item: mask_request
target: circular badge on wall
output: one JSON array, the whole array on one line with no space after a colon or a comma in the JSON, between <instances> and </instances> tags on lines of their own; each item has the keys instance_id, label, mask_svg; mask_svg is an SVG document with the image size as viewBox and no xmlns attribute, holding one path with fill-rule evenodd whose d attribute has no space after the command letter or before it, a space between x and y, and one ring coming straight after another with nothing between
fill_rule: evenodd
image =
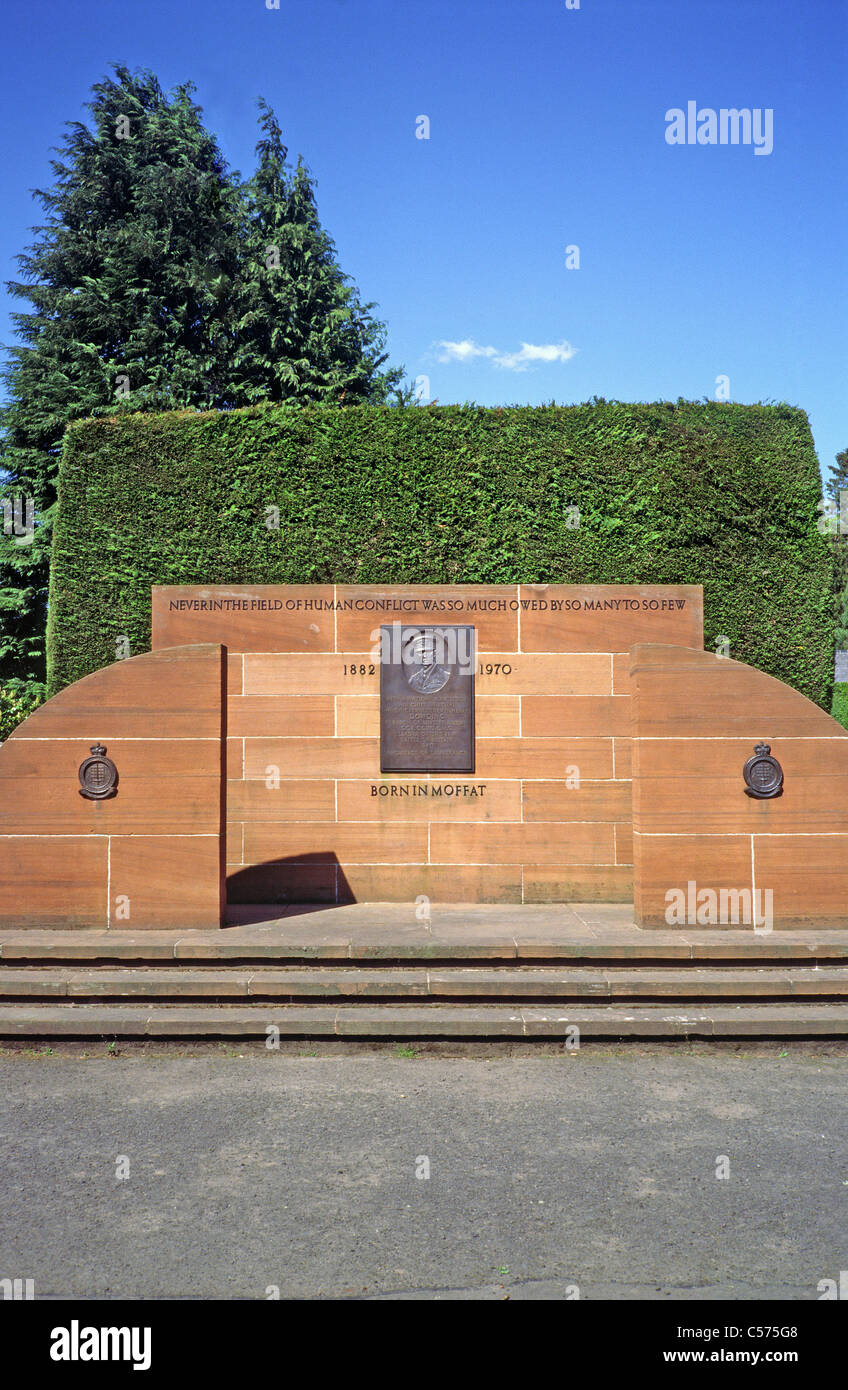
<instances>
[{"instance_id":1,"label":"circular badge on wall","mask_svg":"<svg viewBox=\"0 0 848 1390\"><path fill-rule=\"evenodd\" d=\"M78 770L82 796L88 799L100 800L109 798L116 793L118 778L118 771L113 761L106 756L106 747L100 743L91 747L91 755L83 761Z\"/></svg>"},{"instance_id":2,"label":"circular badge on wall","mask_svg":"<svg viewBox=\"0 0 848 1390\"><path fill-rule=\"evenodd\" d=\"M784 775L781 765L771 754L770 745L762 743L756 745L754 755L744 764L743 775L746 785L746 794L757 799L769 799L782 794Z\"/></svg>"}]
</instances>

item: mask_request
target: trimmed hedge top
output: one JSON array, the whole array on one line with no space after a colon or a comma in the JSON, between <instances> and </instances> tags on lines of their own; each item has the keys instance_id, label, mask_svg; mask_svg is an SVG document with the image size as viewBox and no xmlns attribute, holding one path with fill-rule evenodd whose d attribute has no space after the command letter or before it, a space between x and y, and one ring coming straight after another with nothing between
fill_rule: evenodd
<instances>
[{"instance_id":1,"label":"trimmed hedge top","mask_svg":"<svg viewBox=\"0 0 848 1390\"><path fill-rule=\"evenodd\" d=\"M822 484L806 413L786 405L746 406L719 402L632 404L600 401L572 407L259 407L230 412L126 414L69 425L61 462L49 605L48 650L50 693L123 655L149 649L151 584L320 583L699 583L704 585L706 647L728 637L731 656L759 667L829 708L835 627L830 594L831 552L816 526Z\"/></svg>"}]
</instances>

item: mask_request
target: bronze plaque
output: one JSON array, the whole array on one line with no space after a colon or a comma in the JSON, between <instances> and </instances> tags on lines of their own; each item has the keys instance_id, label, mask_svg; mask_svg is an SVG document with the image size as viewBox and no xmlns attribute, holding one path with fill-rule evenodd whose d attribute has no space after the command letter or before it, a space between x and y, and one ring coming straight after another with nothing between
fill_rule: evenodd
<instances>
[{"instance_id":1,"label":"bronze plaque","mask_svg":"<svg viewBox=\"0 0 848 1390\"><path fill-rule=\"evenodd\" d=\"M473 773L475 768L474 707L475 632L473 626L443 626L423 627L394 624L381 626L380 692L381 768L383 772Z\"/></svg>"}]
</instances>

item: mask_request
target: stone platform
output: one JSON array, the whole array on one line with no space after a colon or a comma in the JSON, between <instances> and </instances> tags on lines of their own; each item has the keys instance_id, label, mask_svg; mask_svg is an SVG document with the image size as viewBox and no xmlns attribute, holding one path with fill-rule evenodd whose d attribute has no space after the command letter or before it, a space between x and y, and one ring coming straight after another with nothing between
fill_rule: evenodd
<instances>
[{"instance_id":1,"label":"stone platform","mask_svg":"<svg viewBox=\"0 0 848 1390\"><path fill-rule=\"evenodd\" d=\"M298 904L281 906L233 905L228 910L228 924L224 929L155 931L109 930L15 931L13 926L0 929L0 961L74 960L103 961L162 961L357 960L363 961L438 960L546 961L563 959L612 961L697 961L848 960L848 929L777 930L763 935L749 927L645 929L636 926L631 904L505 905L431 905L429 921L418 921L412 904L358 903L341 906Z\"/></svg>"},{"instance_id":2,"label":"stone platform","mask_svg":"<svg viewBox=\"0 0 848 1390\"><path fill-rule=\"evenodd\" d=\"M231 908L231 925L220 931L140 932L110 931L0 932L0 1037L266 1037L271 1026L283 1037L418 1038L570 1038L575 1028L587 1038L848 1036L848 932L839 929L756 933L751 929L643 930L636 926L629 905L595 904L542 907L433 906L430 921L420 922L409 905L357 904L344 907Z\"/></svg>"}]
</instances>

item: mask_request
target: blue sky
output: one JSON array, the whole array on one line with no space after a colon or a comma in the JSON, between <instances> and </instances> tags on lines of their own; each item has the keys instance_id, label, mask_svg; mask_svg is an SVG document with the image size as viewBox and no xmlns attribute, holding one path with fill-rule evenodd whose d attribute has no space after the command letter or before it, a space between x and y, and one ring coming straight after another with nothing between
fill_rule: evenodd
<instances>
[{"instance_id":1,"label":"blue sky","mask_svg":"<svg viewBox=\"0 0 848 1390\"><path fill-rule=\"evenodd\" d=\"M90 86L116 61L153 68L166 88L188 78L232 167L252 169L257 95L274 105L292 155L302 153L317 180L319 211L338 248L340 262L388 323L391 358L429 381L430 399L491 404L581 401L597 395L626 400L714 396L717 377L727 377L733 401L786 400L808 410L823 469L847 443L846 248L848 4L841 0L580 0L579 10L555 0L284 0L275 11L263 0L5 0L0 75L4 141L0 241L3 280L15 276L14 258L39 215L28 190L50 181L49 154L67 120L81 118ZM693 100L699 107L773 110L773 151L759 156L752 145L669 145L665 112ZM9 298L2 296L0 340L10 342ZM580 269L566 267L566 246L579 246ZM429 117L430 139L416 139L416 119Z\"/></svg>"}]
</instances>

